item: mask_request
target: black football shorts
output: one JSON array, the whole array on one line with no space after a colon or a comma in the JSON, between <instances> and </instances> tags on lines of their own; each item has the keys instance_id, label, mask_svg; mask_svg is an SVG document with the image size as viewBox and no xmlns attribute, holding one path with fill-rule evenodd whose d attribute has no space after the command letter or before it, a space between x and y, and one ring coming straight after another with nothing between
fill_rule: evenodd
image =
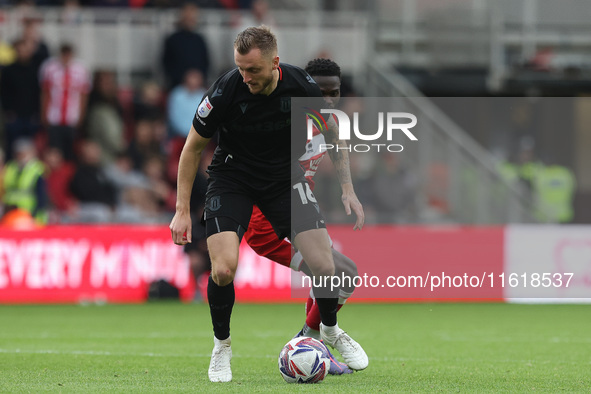
<instances>
[{"instance_id":1,"label":"black football shorts","mask_svg":"<svg viewBox=\"0 0 591 394\"><path fill-rule=\"evenodd\" d=\"M248 226L252 212L253 205L257 205L268 220L280 239L287 237L293 239L298 233L312 229L325 228L325 222L315 198L306 180L303 175L290 186L289 182L247 182L225 174L210 174L206 198L204 215L207 237L223 231L235 231L241 237Z\"/></svg>"}]
</instances>

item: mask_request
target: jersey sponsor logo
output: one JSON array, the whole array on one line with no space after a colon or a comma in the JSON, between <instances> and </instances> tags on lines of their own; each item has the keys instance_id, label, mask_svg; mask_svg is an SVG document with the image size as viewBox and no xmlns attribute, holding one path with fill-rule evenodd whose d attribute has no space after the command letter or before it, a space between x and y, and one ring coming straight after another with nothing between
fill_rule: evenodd
<instances>
[{"instance_id":1,"label":"jersey sponsor logo","mask_svg":"<svg viewBox=\"0 0 591 394\"><path fill-rule=\"evenodd\" d=\"M195 117L199 123L200 123L204 126L206 126L206 122L203 121L199 116L195 116Z\"/></svg>"},{"instance_id":2,"label":"jersey sponsor logo","mask_svg":"<svg viewBox=\"0 0 591 394\"><path fill-rule=\"evenodd\" d=\"M209 210L213 212L214 212L220 209L221 207L221 200L220 202L221 197L219 196L216 196L212 197L209 203Z\"/></svg>"},{"instance_id":3,"label":"jersey sponsor logo","mask_svg":"<svg viewBox=\"0 0 591 394\"><path fill-rule=\"evenodd\" d=\"M281 97L280 106L280 111L286 113L291 111L291 98L289 97Z\"/></svg>"},{"instance_id":4,"label":"jersey sponsor logo","mask_svg":"<svg viewBox=\"0 0 591 394\"><path fill-rule=\"evenodd\" d=\"M247 133L254 132L274 132L283 130L288 127L290 127L291 121L292 119L288 118L286 119L274 122L270 121L254 123L255 124L246 124L243 122L233 122L229 128L236 132L243 132Z\"/></svg>"},{"instance_id":5,"label":"jersey sponsor logo","mask_svg":"<svg viewBox=\"0 0 591 394\"><path fill-rule=\"evenodd\" d=\"M206 97L201 103L198 108L197 112L200 117L202 118L206 118L209 114L213 108L213 105L211 104L208 96L206 96Z\"/></svg>"}]
</instances>

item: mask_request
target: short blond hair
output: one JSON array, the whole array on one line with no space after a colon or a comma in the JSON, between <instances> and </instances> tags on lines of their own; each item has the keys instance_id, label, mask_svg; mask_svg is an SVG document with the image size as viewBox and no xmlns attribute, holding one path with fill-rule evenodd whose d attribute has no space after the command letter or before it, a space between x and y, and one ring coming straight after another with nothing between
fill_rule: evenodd
<instances>
[{"instance_id":1,"label":"short blond hair","mask_svg":"<svg viewBox=\"0 0 591 394\"><path fill-rule=\"evenodd\" d=\"M277 40L275 35L271 32L270 28L264 25L257 27L251 27L247 28L238 34L234 42L234 47L240 55L245 55L253 49L258 48L263 55L275 55L277 52Z\"/></svg>"}]
</instances>

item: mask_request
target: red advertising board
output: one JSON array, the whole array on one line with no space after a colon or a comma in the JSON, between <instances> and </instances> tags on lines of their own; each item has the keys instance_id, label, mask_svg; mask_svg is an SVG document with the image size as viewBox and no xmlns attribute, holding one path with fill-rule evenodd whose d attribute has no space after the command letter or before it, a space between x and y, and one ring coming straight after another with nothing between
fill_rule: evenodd
<instances>
[{"instance_id":1,"label":"red advertising board","mask_svg":"<svg viewBox=\"0 0 591 394\"><path fill-rule=\"evenodd\" d=\"M38 303L67 302L141 302L147 298L148 284L155 280L164 279L183 289L182 296L186 298L191 296L191 283L188 260L183 253L182 248L173 244L170 239L170 232L166 227L108 226L56 226L30 231L19 231L0 229L0 302L7 303L33 302Z\"/></svg>"},{"instance_id":2,"label":"red advertising board","mask_svg":"<svg viewBox=\"0 0 591 394\"><path fill-rule=\"evenodd\" d=\"M360 231L352 231L352 226L330 226L329 231L335 248L356 262L358 269L359 283L354 297L358 299L383 299L466 300L502 299L503 295L502 288L491 282L490 277L503 272L503 227L421 226L366 226Z\"/></svg>"},{"instance_id":3,"label":"red advertising board","mask_svg":"<svg viewBox=\"0 0 591 394\"><path fill-rule=\"evenodd\" d=\"M29 231L0 230L0 303L101 302L141 302L145 300L149 283L163 279L179 287L183 300L191 300L195 285L190 273L188 260L181 248L172 243L167 226L58 226ZM350 226L331 226L329 230L335 247L357 262L360 279L366 278L357 289L353 299L502 299L502 289L475 285L477 279L486 283L487 275L503 271L503 228L425 227L395 227L387 226L369 227L353 232ZM303 282L300 275L257 255L243 243L235 283L237 300L244 302L288 302L308 295L308 290L291 291ZM390 276L397 281L396 287L386 281ZM379 286L372 286L371 277L379 281Z\"/></svg>"}]
</instances>

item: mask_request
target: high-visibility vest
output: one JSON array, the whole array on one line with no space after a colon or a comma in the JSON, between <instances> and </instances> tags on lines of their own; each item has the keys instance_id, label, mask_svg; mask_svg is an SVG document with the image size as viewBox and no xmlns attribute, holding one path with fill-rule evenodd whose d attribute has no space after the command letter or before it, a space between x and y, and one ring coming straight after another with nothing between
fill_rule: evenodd
<instances>
[{"instance_id":1,"label":"high-visibility vest","mask_svg":"<svg viewBox=\"0 0 591 394\"><path fill-rule=\"evenodd\" d=\"M569 169L565 167L556 165L547 166L536 174L534 186L536 191L537 198L538 218L544 221L557 222L567 222L572 220L574 214L573 207L573 201L576 185L575 177Z\"/></svg>"},{"instance_id":2,"label":"high-visibility vest","mask_svg":"<svg viewBox=\"0 0 591 394\"><path fill-rule=\"evenodd\" d=\"M517 167L515 164L508 162L501 162L497 164L497 170L503 179L512 184L517 183L519 179L519 175Z\"/></svg>"},{"instance_id":3,"label":"high-visibility vest","mask_svg":"<svg viewBox=\"0 0 591 394\"><path fill-rule=\"evenodd\" d=\"M37 159L33 159L26 164L24 168L21 169L16 162L12 161L6 165L4 175L4 192L3 201L5 205L17 207L25 210L31 213L35 213L36 219L45 223L46 212L35 212L36 208L38 203L35 191L36 185L40 177L44 174L45 168L43 163Z\"/></svg>"},{"instance_id":4,"label":"high-visibility vest","mask_svg":"<svg viewBox=\"0 0 591 394\"><path fill-rule=\"evenodd\" d=\"M497 168L501 176L510 183L520 183L526 185L529 189L533 188L534 180L538 173L543 170L545 166L540 162L529 162L521 164L514 164L510 162L504 162L499 164Z\"/></svg>"}]
</instances>

